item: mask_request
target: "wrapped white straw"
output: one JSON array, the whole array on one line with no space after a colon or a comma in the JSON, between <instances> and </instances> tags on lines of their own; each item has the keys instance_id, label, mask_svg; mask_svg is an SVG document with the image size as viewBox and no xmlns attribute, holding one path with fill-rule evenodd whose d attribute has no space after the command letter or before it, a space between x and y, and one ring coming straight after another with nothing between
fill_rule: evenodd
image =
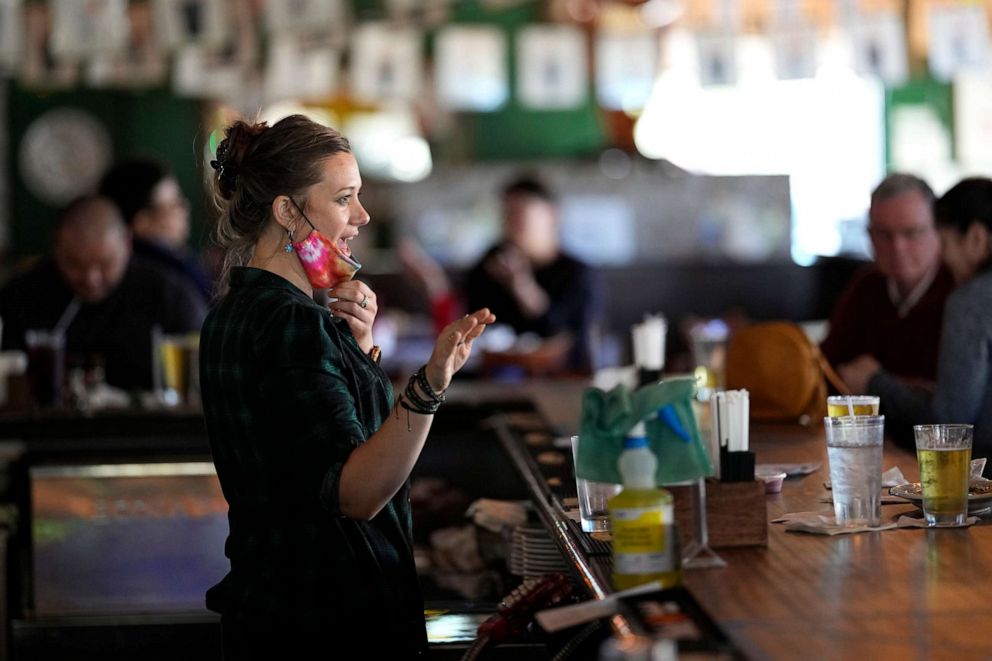
<instances>
[{"instance_id":1,"label":"wrapped white straw","mask_svg":"<svg viewBox=\"0 0 992 661\"><path fill-rule=\"evenodd\" d=\"M663 315L647 315L642 323L633 325L631 330L635 365L641 368L651 370L661 370L664 365L665 336L667 329L667 323Z\"/></svg>"}]
</instances>

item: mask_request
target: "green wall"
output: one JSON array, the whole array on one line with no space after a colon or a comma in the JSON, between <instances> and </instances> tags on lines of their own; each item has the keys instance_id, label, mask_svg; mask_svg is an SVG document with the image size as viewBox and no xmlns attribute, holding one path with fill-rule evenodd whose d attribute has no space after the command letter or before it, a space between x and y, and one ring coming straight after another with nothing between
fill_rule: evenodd
<instances>
[{"instance_id":1,"label":"green wall","mask_svg":"<svg viewBox=\"0 0 992 661\"><path fill-rule=\"evenodd\" d=\"M114 157L118 159L138 155L155 157L166 163L173 169L182 188L191 201L192 242L199 246L207 236L203 220L206 207L201 180L199 150L203 142L200 100L178 99L166 90L144 91L112 91L83 89L60 92L44 92L26 89L15 83L8 83L8 128L9 134L8 170L11 186L10 211L12 254L19 256L42 254L48 250L52 224L58 209L36 198L25 186L18 163L21 140L30 123L47 111L60 107L77 108L88 112L103 123L112 141Z\"/></svg>"}]
</instances>

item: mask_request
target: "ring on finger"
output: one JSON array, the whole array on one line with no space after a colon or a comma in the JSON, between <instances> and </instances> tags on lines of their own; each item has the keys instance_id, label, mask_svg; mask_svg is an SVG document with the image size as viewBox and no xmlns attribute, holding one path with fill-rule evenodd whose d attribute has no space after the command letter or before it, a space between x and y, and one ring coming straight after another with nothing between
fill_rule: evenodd
<instances>
[{"instance_id":1,"label":"ring on finger","mask_svg":"<svg viewBox=\"0 0 992 661\"><path fill-rule=\"evenodd\" d=\"M362 309L366 309L367 307L369 298L367 294L363 296L363 298L359 305Z\"/></svg>"}]
</instances>

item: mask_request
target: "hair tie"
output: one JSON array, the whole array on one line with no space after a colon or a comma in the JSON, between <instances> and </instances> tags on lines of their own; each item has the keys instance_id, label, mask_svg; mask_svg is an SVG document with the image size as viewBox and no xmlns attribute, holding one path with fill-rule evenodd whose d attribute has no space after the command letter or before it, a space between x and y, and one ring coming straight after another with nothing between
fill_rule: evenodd
<instances>
[{"instance_id":1,"label":"hair tie","mask_svg":"<svg viewBox=\"0 0 992 661\"><path fill-rule=\"evenodd\" d=\"M217 171L220 182L227 190L233 191L236 185L238 173L237 168L226 162L228 157L229 141L225 138L218 147L216 153L217 159L210 161L210 166Z\"/></svg>"}]
</instances>

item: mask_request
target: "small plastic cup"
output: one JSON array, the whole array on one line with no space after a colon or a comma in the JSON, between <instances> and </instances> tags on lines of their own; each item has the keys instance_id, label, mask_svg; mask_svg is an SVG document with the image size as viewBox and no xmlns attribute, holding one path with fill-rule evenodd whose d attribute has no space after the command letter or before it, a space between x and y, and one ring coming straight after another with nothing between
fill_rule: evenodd
<instances>
[{"instance_id":1,"label":"small plastic cup","mask_svg":"<svg viewBox=\"0 0 992 661\"><path fill-rule=\"evenodd\" d=\"M876 396L861 395L863 396L828 396L827 401L828 417L838 417L854 415L877 416L880 410L880 398Z\"/></svg>"}]
</instances>

